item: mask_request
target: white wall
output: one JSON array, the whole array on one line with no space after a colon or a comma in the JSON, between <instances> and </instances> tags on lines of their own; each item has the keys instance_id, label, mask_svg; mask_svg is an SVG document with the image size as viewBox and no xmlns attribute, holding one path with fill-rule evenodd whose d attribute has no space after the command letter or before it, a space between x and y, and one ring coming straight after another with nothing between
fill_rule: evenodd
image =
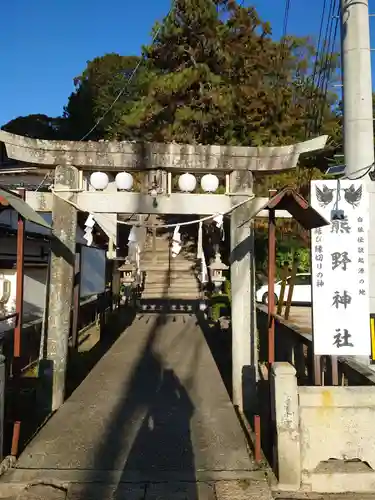
<instances>
[{"instance_id":1,"label":"white wall","mask_svg":"<svg viewBox=\"0 0 375 500\"><path fill-rule=\"evenodd\" d=\"M24 274L24 313L25 317L31 315L42 316L45 305L46 282L47 276L47 266L42 268L26 268Z\"/></svg>"},{"instance_id":2,"label":"white wall","mask_svg":"<svg viewBox=\"0 0 375 500\"><path fill-rule=\"evenodd\" d=\"M24 321L35 319L42 316L44 308L47 270L47 266L39 268L27 267L24 271ZM15 312L16 298L16 287L17 273L15 269L0 269L0 278L3 277L11 282L11 288L10 297L4 307L4 313L8 313Z\"/></svg>"},{"instance_id":3,"label":"white wall","mask_svg":"<svg viewBox=\"0 0 375 500\"><path fill-rule=\"evenodd\" d=\"M38 317L42 317L45 305L46 282L48 265L35 267L31 266L24 267L24 322L28 322ZM81 298L103 293L105 288L106 252L103 250L86 247L82 247L81 274L81 287L80 294ZM0 269L0 279L5 278L11 282L11 288L9 300L2 306L0 303L0 317L15 311L16 297L16 282L17 276L16 269ZM25 251L34 252L36 256L40 249L36 246L30 249L30 245L26 245ZM0 238L0 257L2 247ZM0 321L0 333L2 330Z\"/></svg>"}]
</instances>

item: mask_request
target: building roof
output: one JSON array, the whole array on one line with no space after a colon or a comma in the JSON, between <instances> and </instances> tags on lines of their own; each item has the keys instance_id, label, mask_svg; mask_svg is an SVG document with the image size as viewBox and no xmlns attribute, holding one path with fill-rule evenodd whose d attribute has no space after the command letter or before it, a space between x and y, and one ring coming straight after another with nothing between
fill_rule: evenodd
<instances>
[{"instance_id":1,"label":"building roof","mask_svg":"<svg viewBox=\"0 0 375 500\"><path fill-rule=\"evenodd\" d=\"M50 224L43 219L40 214L39 214L34 210L18 195L10 191L0 187L0 205L6 206L10 206L26 220L33 223L49 229L51 229Z\"/></svg>"},{"instance_id":2,"label":"building roof","mask_svg":"<svg viewBox=\"0 0 375 500\"><path fill-rule=\"evenodd\" d=\"M257 214L264 210L284 210L290 213L293 218L305 229L310 230L314 228L325 226L331 224L316 210L294 189L290 187L285 187L279 191L264 204L256 208L256 212L249 218L240 225L242 225L249 221L252 218L257 216Z\"/></svg>"}]
</instances>

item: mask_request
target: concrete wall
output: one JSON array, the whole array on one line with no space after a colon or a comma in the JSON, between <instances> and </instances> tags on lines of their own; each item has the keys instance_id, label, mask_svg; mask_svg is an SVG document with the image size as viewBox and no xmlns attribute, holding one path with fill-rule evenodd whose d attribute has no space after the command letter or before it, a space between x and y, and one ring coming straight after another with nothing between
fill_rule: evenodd
<instances>
[{"instance_id":1,"label":"concrete wall","mask_svg":"<svg viewBox=\"0 0 375 500\"><path fill-rule=\"evenodd\" d=\"M272 365L271 382L271 396L272 416L276 437L275 443L279 484L279 489L295 491L299 490L334 493L375 491L375 434L374 430L375 412L375 386L342 387L298 386L295 369L290 363L277 362Z\"/></svg>"}]
</instances>

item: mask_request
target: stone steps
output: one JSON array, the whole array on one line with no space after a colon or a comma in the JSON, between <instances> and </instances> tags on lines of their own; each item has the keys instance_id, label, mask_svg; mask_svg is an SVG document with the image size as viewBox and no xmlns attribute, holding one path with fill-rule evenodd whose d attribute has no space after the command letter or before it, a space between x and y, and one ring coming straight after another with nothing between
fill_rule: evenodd
<instances>
[{"instance_id":1,"label":"stone steps","mask_svg":"<svg viewBox=\"0 0 375 500\"><path fill-rule=\"evenodd\" d=\"M169 245L156 245L156 247L154 249L152 245L145 245L142 250L142 254L145 255L149 253L155 253L153 252L164 253L169 253L169 249L170 249Z\"/></svg>"},{"instance_id":2,"label":"stone steps","mask_svg":"<svg viewBox=\"0 0 375 500\"><path fill-rule=\"evenodd\" d=\"M169 271L167 270L178 272L176 271L183 272L192 272L195 268L195 262L187 261L188 260L173 261L172 260L170 264L165 262L157 262L147 261L145 262L141 260L140 266L141 270L149 273L158 272L162 272L164 273Z\"/></svg>"},{"instance_id":3,"label":"stone steps","mask_svg":"<svg viewBox=\"0 0 375 500\"><path fill-rule=\"evenodd\" d=\"M146 277L144 285L144 290L142 294L142 299L148 299L152 300L165 298L170 299L196 300L200 298L199 284L195 276L194 271L196 264L195 256L180 253L176 258L171 258L170 253L170 239L168 234L164 234L156 237L155 246L154 250L152 234L148 237L141 255L141 270L146 273Z\"/></svg>"},{"instance_id":4,"label":"stone steps","mask_svg":"<svg viewBox=\"0 0 375 500\"><path fill-rule=\"evenodd\" d=\"M166 249L170 247L171 242L170 240L165 238L161 239L157 238L155 244L155 248ZM152 250L154 247L154 243L153 245L152 237L150 240L146 240L146 241L143 247L144 251L148 250Z\"/></svg>"},{"instance_id":5,"label":"stone steps","mask_svg":"<svg viewBox=\"0 0 375 500\"><path fill-rule=\"evenodd\" d=\"M160 281L152 280L150 281L146 279L145 284L146 287L154 288L158 287L159 288L163 288L167 287L172 288L182 288L186 287L190 288L194 287L196 288L198 287L198 283L194 276L192 279L170 280Z\"/></svg>"},{"instance_id":6,"label":"stone steps","mask_svg":"<svg viewBox=\"0 0 375 500\"><path fill-rule=\"evenodd\" d=\"M189 259L195 260L195 256L191 255L187 256L182 251L178 256L174 257L173 257L169 255L169 249L165 249L167 250L161 250L142 252L141 255L141 260L145 260L156 259L163 261L175 260L184 259L188 258Z\"/></svg>"},{"instance_id":7,"label":"stone steps","mask_svg":"<svg viewBox=\"0 0 375 500\"><path fill-rule=\"evenodd\" d=\"M184 281L182 280L191 281L195 281L196 283L196 278L194 273L189 270L185 271L172 270L166 269L158 269L146 274L146 280L149 284L154 282L158 283L163 282L164 284L167 280L174 281Z\"/></svg>"},{"instance_id":8,"label":"stone steps","mask_svg":"<svg viewBox=\"0 0 375 500\"><path fill-rule=\"evenodd\" d=\"M196 262L193 260L184 259L180 259L162 260L157 258L153 259L141 259L140 262L143 267L156 264L161 271L168 270L169 268L185 266L186 268L190 268L196 265Z\"/></svg>"},{"instance_id":9,"label":"stone steps","mask_svg":"<svg viewBox=\"0 0 375 500\"><path fill-rule=\"evenodd\" d=\"M165 292L151 291L144 291L142 294L141 299L175 299L194 300L198 300L200 297L200 292L186 292L182 291L169 291Z\"/></svg>"},{"instance_id":10,"label":"stone steps","mask_svg":"<svg viewBox=\"0 0 375 500\"><path fill-rule=\"evenodd\" d=\"M195 284L191 283L193 284L187 285L178 285L166 286L160 285L154 284L156 285L151 286L146 284L144 291L145 292L160 293L164 293L169 292L167 293L177 292L195 293L199 292L199 287Z\"/></svg>"}]
</instances>

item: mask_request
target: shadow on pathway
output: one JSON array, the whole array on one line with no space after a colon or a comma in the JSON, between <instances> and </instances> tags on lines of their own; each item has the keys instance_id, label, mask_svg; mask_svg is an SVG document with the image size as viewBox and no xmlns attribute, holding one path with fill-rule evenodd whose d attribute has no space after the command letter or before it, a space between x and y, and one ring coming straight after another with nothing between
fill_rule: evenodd
<instances>
[{"instance_id":1,"label":"shadow on pathway","mask_svg":"<svg viewBox=\"0 0 375 500\"><path fill-rule=\"evenodd\" d=\"M194 500L198 499L195 489L195 468L193 448L190 433L190 421L195 409L185 388L173 370L164 366L156 347L159 333L166 335L164 329L166 317L158 316L148 332L146 342L128 383L124 388L124 393L105 428L101 440L101 445L94 450L94 465L81 492L80 498L90 498L98 490L95 481L96 470L113 472L119 469L120 461L122 473L117 485L111 485L110 473L102 488L101 493L104 498L111 493L116 500L124 498L124 485L131 482L133 486L125 486L134 493L141 483L166 481L169 475L183 472L184 479L191 484L189 490L189 499ZM172 343L176 344L176 339L172 339ZM124 445L127 451L124 455Z\"/></svg>"}]
</instances>

